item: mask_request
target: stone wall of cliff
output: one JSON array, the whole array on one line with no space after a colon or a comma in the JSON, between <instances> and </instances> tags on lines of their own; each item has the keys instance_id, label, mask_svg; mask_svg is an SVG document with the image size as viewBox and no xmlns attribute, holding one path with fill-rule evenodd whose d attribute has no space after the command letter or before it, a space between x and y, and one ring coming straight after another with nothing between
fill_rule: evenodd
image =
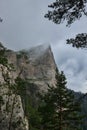
<instances>
[{"instance_id":1,"label":"stone wall of cliff","mask_svg":"<svg viewBox=\"0 0 87 130\"><path fill-rule=\"evenodd\" d=\"M10 73L6 67L0 64L0 130L21 130L19 129L24 130L28 130L28 122L26 117L25 117L23 108L21 99L20 95L18 95L15 93L14 92L12 86L13 88L13 84L12 82L13 80L10 74ZM9 86L8 84L5 80L5 76L4 78L3 75L6 76L8 74L9 74L10 82Z\"/></svg>"},{"instance_id":2,"label":"stone wall of cliff","mask_svg":"<svg viewBox=\"0 0 87 130\"><path fill-rule=\"evenodd\" d=\"M11 62L14 66L16 71L13 73L13 77L17 77L15 76L17 75L21 72L20 76L23 78L25 78L29 80L30 82L34 83L38 86L40 90L42 90L46 91L48 86L48 84L53 85L55 82L55 72L56 66L53 54L50 46L41 45L39 46L31 48L33 49L27 50L26 50L18 52L8 51L6 54L7 57L9 61L10 64Z\"/></svg>"},{"instance_id":3,"label":"stone wall of cliff","mask_svg":"<svg viewBox=\"0 0 87 130\"><path fill-rule=\"evenodd\" d=\"M2 46L1 45L0 51L4 49L5 49L4 57L8 59L8 64L12 66L12 70L8 69L8 67L3 65L4 64L0 64L0 130L28 130L29 128L29 121L28 121L24 111L24 107L25 107L22 101L22 99L20 95L14 92L13 88L11 88L15 86L15 80L18 76L24 80L26 80L30 83L26 88L26 92L27 98L31 96L33 101L31 101L35 104L37 103L37 99L36 94L38 91L47 91L48 85L48 84L53 85L55 81L55 72L56 66L52 51L50 46L47 46L41 45L37 47L33 47L32 49L19 51L20 52L15 52L7 49ZM7 81L5 81L5 77L3 77L7 75L9 80L10 80L10 84L7 83ZM36 99L33 99L34 98Z\"/></svg>"}]
</instances>

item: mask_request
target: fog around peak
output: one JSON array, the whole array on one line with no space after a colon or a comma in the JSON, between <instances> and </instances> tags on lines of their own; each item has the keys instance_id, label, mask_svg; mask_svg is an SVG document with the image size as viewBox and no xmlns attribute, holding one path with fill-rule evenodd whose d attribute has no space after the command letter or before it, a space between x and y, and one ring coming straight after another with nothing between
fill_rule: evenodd
<instances>
[{"instance_id":1,"label":"fog around peak","mask_svg":"<svg viewBox=\"0 0 87 130\"><path fill-rule=\"evenodd\" d=\"M48 44L42 44L35 46L31 48L28 50L27 51L28 55L30 59L30 60L34 60L41 57L42 56L46 53L46 50L47 52L49 48L50 50L50 45Z\"/></svg>"}]
</instances>

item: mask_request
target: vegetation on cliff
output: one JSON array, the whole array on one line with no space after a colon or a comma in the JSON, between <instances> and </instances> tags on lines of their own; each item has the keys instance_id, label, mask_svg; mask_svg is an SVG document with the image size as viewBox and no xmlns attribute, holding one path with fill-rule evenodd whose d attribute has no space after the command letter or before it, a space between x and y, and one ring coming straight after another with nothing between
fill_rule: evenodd
<instances>
[{"instance_id":1,"label":"vegetation on cliff","mask_svg":"<svg viewBox=\"0 0 87 130\"><path fill-rule=\"evenodd\" d=\"M18 83L16 81L17 79L14 80L12 76L11 77L11 72L14 71L13 65L8 63L8 58L7 60L6 53L7 49L5 48L0 44L0 77L1 75L0 84L0 130L12 130L16 129L18 130L22 129L20 130L26 130L24 129L29 130L25 127L28 127L26 123L25 118L23 112L22 105L20 97L18 93L19 89L18 91Z\"/></svg>"}]
</instances>

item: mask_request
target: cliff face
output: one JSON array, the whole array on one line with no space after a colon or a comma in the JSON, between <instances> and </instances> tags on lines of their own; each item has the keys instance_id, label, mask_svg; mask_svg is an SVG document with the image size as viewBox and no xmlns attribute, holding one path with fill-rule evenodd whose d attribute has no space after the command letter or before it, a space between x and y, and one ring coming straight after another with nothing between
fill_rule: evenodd
<instances>
[{"instance_id":1,"label":"cliff face","mask_svg":"<svg viewBox=\"0 0 87 130\"><path fill-rule=\"evenodd\" d=\"M17 52L17 53L10 51L6 52L8 53L6 54L8 59L9 59L9 63L13 63L15 67L15 71L16 70L13 75L14 77L18 74L20 73L20 75L22 78L26 78L27 79L31 82L36 84L40 90L42 90L46 91L47 89L47 84L52 84L50 85L54 84L55 80L55 72L56 66L52 51L50 46L48 45L49 46L44 45L40 45L40 46L35 47L29 50Z\"/></svg>"},{"instance_id":2,"label":"cliff face","mask_svg":"<svg viewBox=\"0 0 87 130\"><path fill-rule=\"evenodd\" d=\"M17 94L12 91L13 89L11 85L13 85L13 81L12 77L13 78L10 72L11 71L8 71L7 67L6 67L1 64L0 65L0 130L15 130L13 129L18 130L28 130L28 121L24 114L23 106L22 103L20 95ZM6 80L8 80L4 78L7 78L4 76L9 75L10 81L9 86L8 83Z\"/></svg>"},{"instance_id":3,"label":"cliff face","mask_svg":"<svg viewBox=\"0 0 87 130\"><path fill-rule=\"evenodd\" d=\"M48 86L48 84L53 85L55 84L55 72L56 66L52 51L50 46L48 45L39 45L41 46L34 47L29 50L24 50L17 52L15 52L11 50L5 50L5 56L8 60L9 64L13 65L13 70L11 71L5 66L1 64L2 60L1 59L1 54L0 57L0 130L29 130L29 123L26 116L25 115L24 107L25 107L22 101L22 99L20 95L15 93L14 92L11 88L11 86L9 87L5 81L5 77L2 76L8 74L11 81L9 82L13 84L16 82L14 82L17 76L21 77L22 79L26 79L30 84L26 86L26 94L28 99L31 96L32 101L35 105L36 107L37 103L37 98L36 93L39 91L45 91L46 93ZM87 95L81 100L82 108L82 113L83 115L87 115L87 99ZM84 118L83 130L87 130L87 116ZM83 94L76 93L74 92L78 99L81 96L83 96ZM0 44L0 53L2 49L3 50L4 47Z\"/></svg>"},{"instance_id":4,"label":"cliff face","mask_svg":"<svg viewBox=\"0 0 87 130\"><path fill-rule=\"evenodd\" d=\"M36 99L36 95L34 93L38 91L47 91L48 84L54 84L55 80L55 72L56 66L51 48L52 47L48 46L40 45L42 46L35 47L29 50L25 50L17 52L15 52L11 50L5 50L5 56L8 60L8 63L13 66L13 70L12 71L8 70L8 67L7 67L2 64L0 64L0 130L27 130L29 129L28 125L28 121L25 115L23 103L20 95L19 95L15 93L14 92L11 87L12 87L11 84L14 84L15 82L16 77L18 76L29 81L29 83L33 83L33 87L31 84L31 89L29 85L26 89L27 89L26 93L28 97L30 94L31 93ZM7 75L10 79L10 88L8 85L8 82L5 82L5 79L4 74L5 76ZM4 47L0 45L0 51L3 50Z\"/></svg>"},{"instance_id":5,"label":"cliff face","mask_svg":"<svg viewBox=\"0 0 87 130\"><path fill-rule=\"evenodd\" d=\"M18 74L21 78L26 79L32 84L33 82L33 86L31 85L32 88L31 89L29 85L28 87L27 85L27 95L29 96L31 91L31 93L32 99L35 105L36 101L36 96L35 94L39 91L47 91L48 84L53 85L55 84L55 72L56 66L53 55L51 48L49 45L39 45L41 46L34 47L29 50L25 50L18 52L16 52L9 50L6 52L6 55L9 61L10 64L11 62L14 66L15 71L13 72L12 70L11 74L14 80ZM87 96L85 96L81 102L82 106L82 113L83 115L87 115L87 108ZM86 116L84 120L83 126L82 126L84 130L86 130L87 128L87 116ZM23 108L21 107L20 106L21 110L20 110L22 114L22 119L25 120L23 112ZM79 93L74 93L78 95L77 96L78 98L83 94L79 95L78 94ZM17 101L20 102L21 104L21 101Z\"/></svg>"}]
</instances>

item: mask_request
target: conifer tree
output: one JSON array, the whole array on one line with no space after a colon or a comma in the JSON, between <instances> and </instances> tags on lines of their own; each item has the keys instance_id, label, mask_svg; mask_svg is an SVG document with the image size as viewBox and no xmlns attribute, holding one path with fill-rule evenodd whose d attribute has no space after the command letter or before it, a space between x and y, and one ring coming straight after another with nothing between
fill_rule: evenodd
<instances>
[{"instance_id":1,"label":"conifer tree","mask_svg":"<svg viewBox=\"0 0 87 130\"><path fill-rule=\"evenodd\" d=\"M39 110L42 116L42 125L44 130L81 130L81 121L82 117L80 115L80 104L77 102L75 103L73 92L68 89L67 90L66 83L67 83L66 80L65 76L63 72L59 73L57 69L56 72L56 85L52 87L49 86L48 92L46 93L42 96L41 97L41 98L43 102L41 106L40 104Z\"/></svg>"},{"instance_id":2,"label":"conifer tree","mask_svg":"<svg viewBox=\"0 0 87 130\"><path fill-rule=\"evenodd\" d=\"M87 5L87 0L56 0L51 4L47 6L50 8L50 9L46 15L45 13L45 18L47 18L56 24L60 24L64 22L65 20L66 26L71 26L71 24L73 24L76 20L80 20L80 17L81 19L83 15L86 16L87 16L87 9L86 11ZM75 38L73 38L67 39L67 44L71 44L73 47L80 48L87 48L87 33L80 33L78 34L77 34Z\"/></svg>"}]
</instances>

